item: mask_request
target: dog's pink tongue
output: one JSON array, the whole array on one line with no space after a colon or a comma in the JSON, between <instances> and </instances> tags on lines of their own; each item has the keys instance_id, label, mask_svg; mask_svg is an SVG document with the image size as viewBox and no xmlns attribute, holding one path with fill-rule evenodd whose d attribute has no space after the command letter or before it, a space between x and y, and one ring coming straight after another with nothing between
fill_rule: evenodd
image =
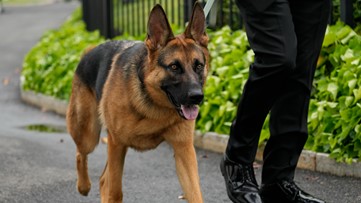
<instances>
[{"instance_id":1,"label":"dog's pink tongue","mask_svg":"<svg viewBox=\"0 0 361 203\"><path fill-rule=\"evenodd\" d=\"M181 109L185 118L188 120L195 120L197 118L198 114L199 111L198 106L194 105L181 105Z\"/></svg>"}]
</instances>

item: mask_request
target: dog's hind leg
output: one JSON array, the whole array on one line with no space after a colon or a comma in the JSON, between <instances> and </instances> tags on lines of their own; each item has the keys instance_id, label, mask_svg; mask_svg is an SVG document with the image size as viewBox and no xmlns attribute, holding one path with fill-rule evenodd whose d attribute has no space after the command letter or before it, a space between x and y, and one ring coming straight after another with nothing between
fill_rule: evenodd
<instances>
[{"instance_id":1,"label":"dog's hind leg","mask_svg":"<svg viewBox=\"0 0 361 203\"><path fill-rule=\"evenodd\" d=\"M67 126L68 130L72 137L76 145L77 149L76 155L77 175L78 176L77 185L78 190L81 194L86 196L90 190L91 184L88 173L87 166L87 155L93 151L95 147L99 142L99 139L101 127L98 116L97 103L96 97L94 92L79 80L79 78L75 75L72 88L72 93L69 104L67 114Z\"/></svg>"}]
</instances>

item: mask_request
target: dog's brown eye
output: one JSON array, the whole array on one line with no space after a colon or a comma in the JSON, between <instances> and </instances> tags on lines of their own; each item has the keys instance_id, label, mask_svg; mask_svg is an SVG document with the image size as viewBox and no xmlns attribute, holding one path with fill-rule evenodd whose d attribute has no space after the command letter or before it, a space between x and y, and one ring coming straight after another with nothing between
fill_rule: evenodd
<instances>
[{"instance_id":1,"label":"dog's brown eye","mask_svg":"<svg viewBox=\"0 0 361 203\"><path fill-rule=\"evenodd\" d=\"M175 64L171 65L169 67L171 71L175 72L179 72L180 70L179 66Z\"/></svg>"},{"instance_id":2,"label":"dog's brown eye","mask_svg":"<svg viewBox=\"0 0 361 203\"><path fill-rule=\"evenodd\" d=\"M170 66L171 70L176 71L178 70L178 66L174 64Z\"/></svg>"},{"instance_id":3,"label":"dog's brown eye","mask_svg":"<svg viewBox=\"0 0 361 203\"><path fill-rule=\"evenodd\" d=\"M202 71L204 67L203 65L199 64L196 66L196 70L198 71Z\"/></svg>"},{"instance_id":4,"label":"dog's brown eye","mask_svg":"<svg viewBox=\"0 0 361 203\"><path fill-rule=\"evenodd\" d=\"M173 62L175 63L171 63L167 66L167 70L168 70L176 74L179 74L183 73L182 65L177 61Z\"/></svg>"}]
</instances>

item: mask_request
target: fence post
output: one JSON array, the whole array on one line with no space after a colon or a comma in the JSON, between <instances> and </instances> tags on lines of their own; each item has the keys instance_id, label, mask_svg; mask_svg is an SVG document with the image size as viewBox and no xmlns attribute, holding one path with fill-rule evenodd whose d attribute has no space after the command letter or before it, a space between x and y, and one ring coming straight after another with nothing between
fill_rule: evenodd
<instances>
[{"instance_id":1,"label":"fence post","mask_svg":"<svg viewBox=\"0 0 361 203\"><path fill-rule=\"evenodd\" d=\"M192 9L194 4L196 1L197 0L185 0L184 3L184 23L187 23L190 19L192 13Z\"/></svg>"},{"instance_id":2,"label":"fence post","mask_svg":"<svg viewBox=\"0 0 361 203\"><path fill-rule=\"evenodd\" d=\"M111 0L102 0L103 5L102 6L103 10L102 11L102 21L103 21L102 25L101 34L106 38L111 38L115 37L114 34L114 28L113 17L114 19L113 12L113 1Z\"/></svg>"},{"instance_id":3,"label":"fence post","mask_svg":"<svg viewBox=\"0 0 361 203\"><path fill-rule=\"evenodd\" d=\"M82 0L82 4L83 20L84 21L86 25L86 29L89 31L93 31L99 28L100 24L100 22L96 19L98 19L94 12L91 12L91 11L95 6L93 1L86 0Z\"/></svg>"},{"instance_id":4,"label":"fence post","mask_svg":"<svg viewBox=\"0 0 361 203\"><path fill-rule=\"evenodd\" d=\"M86 29L89 31L99 30L101 35L105 37L106 38L110 38L114 37L113 8L113 1L111 0L93 0L95 1L87 0L82 0L83 21L84 21L86 25Z\"/></svg>"},{"instance_id":5,"label":"fence post","mask_svg":"<svg viewBox=\"0 0 361 203\"><path fill-rule=\"evenodd\" d=\"M353 0L340 0L340 17L342 21L351 27L354 27L355 25L355 23L353 17Z\"/></svg>"},{"instance_id":6,"label":"fence post","mask_svg":"<svg viewBox=\"0 0 361 203\"><path fill-rule=\"evenodd\" d=\"M331 25L333 21L333 3L331 0L329 4L330 9L328 21L328 24Z\"/></svg>"}]
</instances>

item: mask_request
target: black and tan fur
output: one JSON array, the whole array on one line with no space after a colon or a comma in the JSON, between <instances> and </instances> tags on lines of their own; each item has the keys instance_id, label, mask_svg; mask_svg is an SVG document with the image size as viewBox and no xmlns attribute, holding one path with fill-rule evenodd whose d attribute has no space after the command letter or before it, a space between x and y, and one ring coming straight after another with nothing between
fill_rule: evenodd
<instances>
[{"instance_id":1,"label":"black and tan fur","mask_svg":"<svg viewBox=\"0 0 361 203\"><path fill-rule=\"evenodd\" d=\"M146 42L124 41L110 41L96 47L85 54L79 64L74 77L71 96L67 114L67 122L68 130L77 146L76 161L78 176L77 186L80 193L86 196L90 190L91 185L87 170L87 155L92 152L99 141L100 128L105 127L108 133L108 160L100 180L101 202L122 202L123 197L122 188L122 178L124 161L128 146L141 151L152 149L158 146L161 142L166 141L173 147L175 156L177 174L186 199L191 203L203 203L199 180L196 156L193 143L194 120L198 113L198 105L203 99L203 89L209 65L209 56L207 48L208 38L205 32L205 19L203 11L200 5L196 4L190 21L183 34L174 37L163 9L158 5L153 8L149 17L147 37Z\"/></svg>"}]
</instances>

